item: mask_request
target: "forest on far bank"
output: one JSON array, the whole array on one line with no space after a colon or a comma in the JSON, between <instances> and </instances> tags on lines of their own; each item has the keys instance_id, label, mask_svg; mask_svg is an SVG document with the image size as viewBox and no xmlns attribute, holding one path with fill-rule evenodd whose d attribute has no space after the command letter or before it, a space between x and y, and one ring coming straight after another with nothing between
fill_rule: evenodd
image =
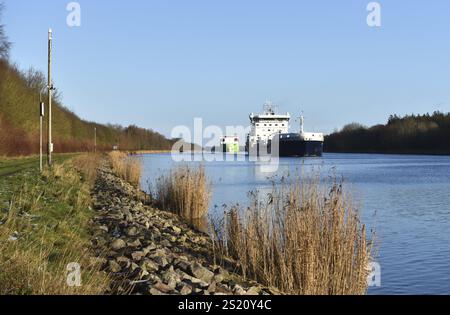
<instances>
[{"instance_id":1,"label":"forest on far bank","mask_svg":"<svg viewBox=\"0 0 450 315\"><path fill-rule=\"evenodd\" d=\"M376 125L369 128L357 123L352 123L347 125L339 131L326 136L325 141L325 152L332 152L365 153L388 153L411 154L450 154L450 113L443 113L437 111L431 114L417 115L408 115L401 117L392 114L385 125Z\"/></svg>"}]
</instances>

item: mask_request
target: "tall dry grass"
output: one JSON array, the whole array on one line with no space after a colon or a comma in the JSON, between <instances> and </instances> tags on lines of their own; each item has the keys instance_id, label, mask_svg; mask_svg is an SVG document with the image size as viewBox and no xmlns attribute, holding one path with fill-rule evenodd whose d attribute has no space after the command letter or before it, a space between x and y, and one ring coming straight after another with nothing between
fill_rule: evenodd
<instances>
[{"instance_id":1,"label":"tall dry grass","mask_svg":"<svg viewBox=\"0 0 450 315\"><path fill-rule=\"evenodd\" d=\"M221 225L215 225L213 237L215 246L223 256L231 257L236 260L244 276L274 287L288 294L315 295L365 294L367 288L368 264L371 258L371 242L366 239L366 228L360 221L359 213L352 204L350 197L344 194L342 184L335 181L331 187L326 188L316 179L298 180L273 187L272 192L265 197L258 193L252 193L250 208L242 209L235 207L228 212Z\"/></svg>"},{"instance_id":2,"label":"tall dry grass","mask_svg":"<svg viewBox=\"0 0 450 315\"><path fill-rule=\"evenodd\" d=\"M155 199L159 207L167 211L173 212L188 220L193 220L201 218L207 215L208 211L209 203L211 196L211 184L208 180L203 166L191 167L184 165L171 170L169 174L165 176L161 176L156 183L156 194Z\"/></svg>"},{"instance_id":3,"label":"tall dry grass","mask_svg":"<svg viewBox=\"0 0 450 315\"><path fill-rule=\"evenodd\" d=\"M86 181L93 185L97 177L97 173L101 160L101 154L95 154L91 153L89 154L84 154L73 158L72 162L76 169L80 171Z\"/></svg>"},{"instance_id":4,"label":"tall dry grass","mask_svg":"<svg viewBox=\"0 0 450 315\"><path fill-rule=\"evenodd\" d=\"M132 156L128 156L126 153L118 151L113 151L108 154L111 165L114 172L123 179L136 187L140 187L140 184L142 172L142 160L138 157Z\"/></svg>"}]
</instances>

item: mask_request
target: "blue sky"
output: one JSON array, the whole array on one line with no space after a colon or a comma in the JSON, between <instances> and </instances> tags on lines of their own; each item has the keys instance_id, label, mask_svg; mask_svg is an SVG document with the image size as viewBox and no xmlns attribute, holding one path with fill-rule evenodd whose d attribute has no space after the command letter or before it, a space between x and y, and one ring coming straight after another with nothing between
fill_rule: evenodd
<instances>
[{"instance_id":1,"label":"blue sky","mask_svg":"<svg viewBox=\"0 0 450 315\"><path fill-rule=\"evenodd\" d=\"M247 125L249 112L259 112L267 98L277 103L280 111L298 114L302 109L305 113L307 129L328 132L354 121L369 125L385 122L389 114L424 113L436 110L450 111L450 2L446 0L420 1L381 1L382 24L380 28L369 28L366 22L368 1L352 0L345 1L327 0L201 0L127 1L81 0L81 27L69 28L66 23L68 1L58 0L4 0L6 11L3 19L13 46L10 58L24 70L31 66L46 71L46 40L48 26L54 29L54 84L62 91L64 104L84 118L104 123L136 124L169 135L175 125L192 125L193 117L202 117L205 124L225 125Z\"/></svg>"}]
</instances>

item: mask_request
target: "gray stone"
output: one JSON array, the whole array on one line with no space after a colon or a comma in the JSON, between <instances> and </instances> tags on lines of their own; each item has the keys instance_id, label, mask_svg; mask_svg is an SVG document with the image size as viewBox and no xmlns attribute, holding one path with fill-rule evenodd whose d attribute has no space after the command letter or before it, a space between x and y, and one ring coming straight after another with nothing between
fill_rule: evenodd
<instances>
[{"instance_id":1,"label":"gray stone","mask_svg":"<svg viewBox=\"0 0 450 315\"><path fill-rule=\"evenodd\" d=\"M138 235L138 233L139 233L137 228L133 226L134 227L129 228L127 231L127 235L132 237Z\"/></svg>"},{"instance_id":2,"label":"gray stone","mask_svg":"<svg viewBox=\"0 0 450 315\"><path fill-rule=\"evenodd\" d=\"M140 268L138 264L137 266L137 264L133 262L132 264L131 262L131 270L134 271L138 269L139 268Z\"/></svg>"},{"instance_id":3,"label":"gray stone","mask_svg":"<svg viewBox=\"0 0 450 315\"><path fill-rule=\"evenodd\" d=\"M169 240L165 239L163 239L160 243L162 246L170 248L171 246L172 248L172 245Z\"/></svg>"},{"instance_id":4,"label":"gray stone","mask_svg":"<svg viewBox=\"0 0 450 315\"><path fill-rule=\"evenodd\" d=\"M181 228L180 228L176 226L172 226L171 228L175 235L177 235L181 234L182 231Z\"/></svg>"},{"instance_id":5,"label":"gray stone","mask_svg":"<svg viewBox=\"0 0 450 315\"><path fill-rule=\"evenodd\" d=\"M255 296L259 295L261 291L262 290L258 287L253 286L252 288L251 286L251 288L247 290L246 295L250 295Z\"/></svg>"},{"instance_id":6,"label":"gray stone","mask_svg":"<svg viewBox=\"0 0 450 315\"><path fill-rule=\"evenodd\" d=\"M122 268L128 268L131 264L130 259L126 258L128 257L120 256L122 257L118 257L116 260Z\"/></svg>"},{"instance_id":7,"label":"gray stone","mask_svg":"<svg viewBox=\"0 0 450 315\"><path fill-rule=\"evenodd\" d=\"M154 272L159 270L159 268L158 264L154 262L155 261L149 259L145 259L144 263L142 265L142 269L144 269L151 272Z\"/></svg>"},{"instance_id":8,"label":"gray stone","mask_svg":"<svg viewBox=\"0 0 450 315\"><path fill-rule=\"evenodd\" d=\"M154 261L160 266L162 267L166 267L169 263L166 257L162 256L156 256L158 257L154 257Z\"/></svg>"},{"instance_id":9,"label":"gray stone","mask_svg":"<svg viewBox=\"0 0 450 315\"><path fill-rule=\"evenodd\" d=\"M156 249L157 248L155 244L153 243L151 243L151 244L144 248L143 251L147 254Z\"/></svg>"},{"instance_id":10,"label":"gray stone","mask_svg":"<svg viewBox=\"0 0 450 315\"><path fill-rule=\"evenodd\" d=\"M190 267L192 275L197 278L205 282L211 282L214 276L214 273L196 262L194 262Z\"/></svg>"},{"instance_id":11,"label":"gray stone","mask_svg":"<svg viewBox=\"0 0 450 315\"><path fill-rule=\"evenodd\" d=\"M185 286L184 284L180 291L180 294L183 295L188 295L192 293L192 287L186 284Z\"/></svg>"},{"instance_id":12,"label":"gray stone","mask_svg":"<svg viewBox=\"0 0 450 315\"><path fill-rule=\"evenodd\" d=\"M227 295L231 294L231 292L227 286L223 284L220 283L216 285L216 294L218 293L222 293Z\"/></svg>"},{"instance_id":13,"label":"gray stone","mask_svg":"<svg viewBox=\"0 0 450 315\"><path fill-rule=\"evenodd\" d=\"M98 227L98 229L107 233L108 231L109 233L109 230L107 226L106 225L102 225Z\"/></svg>"},{"instance_id":14,"label":"gray stone","mask_svg":"<svg viewBox=\"0 0 450 315\"><path fill-rule=\"evenodd\" d=\"M126 244L124 240L120 239L118 239L114 240L111 244L111 248L116 251L119 250L120 250L126 247Z\"/></svg>"},{"instance_id":15,"label":"gray stone","mask_svg":"<svg viewBox=\"0 0 450 315\"><path fill-rule=\"evenodd\" d=\"M181 270L185 271L189 271L190 265L189 263L183 260L179 260L176 262L175 263Z\"/></svg>"},{"instance_id":16,"label":"gray stone","mask_svg":"<svg viewBox=\"0 0 450 315\"><path fill-rule=\"evenodd\" d=\"M245 295L246 293L246 292L240 285L236 284L234 287L233 292L236 295Z\"/></svg>"},{"instance_id":17,"label":"gray stone","mask_svg":"<svg viewBox=\"0 0 450 315\"><path fill-rule=\"evenodd\" d=\"M172 266L163 274L162 279L171 289L175 289L178 283L182 281L181 280L178 274L174 271L173 266Z\"/></svg>"},{"instance_id":18,"label":"gray stone","mask_svg":"<svg viewBox=\"0 0 450 315\"><path fill-rule=\"evenodd\" d=\"M216 290L216 283L213 281L208 287L207 291L211 293L215 292Z\"/></svg>"},{"instance_id":19,"label":"gray stone","mask_svg":"<svg viewBox=\"0 0 450 315\"><path fill-rule=\"evenodd\" d=\"M131 254L133 260L137 262L141 261L146 255L145 254L143 251L136 251Z\"/></svg>"},{"instance_id":20,"label":"gray stone","mask_svg":"<svg viewBox=\"0 0 450 315\"><path fill-rule=\"evenodd\" d=\"M214 277L214 281L218 283L220 283L224 281L225 279L224 275L222 274L216 274Z\"/></svg>"},{"instance_id":21,"label":"gray stone","mask_svg":"<svg viewBox=\"0 0 450 315\"><path fill-rule=\"evenodd\" d=\"M167 295L162 292L152 287L149 291L150 295Z\"/></svg>"},{"instance_id":22,"label":"gray stone","mask_svg":"<svg viewBox=\"0 0 450 315\"><path fill-rule=\"evenodd\" d=\"M116 261L112 260L111 260L107 263L109 263L109 270L114 273L116 273L120 272L122 268L121 267Z\"/></svg>"},{"instance_id":23,"label":"gray stone","mask_svg":"<svg viewBox=\"0 0 450 315\"><path fill-rule=\"evenodd\" d=\"M142 245L139 239L136 239L136 240L130 243L128 243L128 246L131 247L136 248L141 246Z\"/></svg>"},{"instance_id":24,"label":"gray stone","mask_svg":"<svg viewBox=\"0 0 450 315\"><path fill-rule=\"evenodd\" d=\"M182 280L186 280L201 287L208 287L209 285L210 284L206 282L197 278L193 277L186 273L178 269L176 271L180 276Z\"/></svg>"},{"instance_id":25,"label":"gray stone","mask_svg":"<svg viewBox=\"0 0 450 315\"><path fill-rule=\"evenodd\" d=\"M164 293L168 293L172 291L173 291L173 289L167 285L161 282L157 282L157 283L153 285L153 289L154 288Z\"/></svg>"}]
</instances>

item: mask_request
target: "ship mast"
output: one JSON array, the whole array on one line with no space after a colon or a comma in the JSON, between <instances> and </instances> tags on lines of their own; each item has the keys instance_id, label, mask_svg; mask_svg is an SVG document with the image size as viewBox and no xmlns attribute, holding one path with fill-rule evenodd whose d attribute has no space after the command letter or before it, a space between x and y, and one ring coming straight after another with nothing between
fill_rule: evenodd
<instances>
[{"instance_id":1,"label":"ship mast","mask_svg":"<svg viewBox=\"0 0 450 315\"><path fill-rule=\"evenodd\" d=\"M302 110L301 112L301 116L299 117L300 123L300 134L303 134L304 132L304 115Z\"/></svg>"}]
</instances>

